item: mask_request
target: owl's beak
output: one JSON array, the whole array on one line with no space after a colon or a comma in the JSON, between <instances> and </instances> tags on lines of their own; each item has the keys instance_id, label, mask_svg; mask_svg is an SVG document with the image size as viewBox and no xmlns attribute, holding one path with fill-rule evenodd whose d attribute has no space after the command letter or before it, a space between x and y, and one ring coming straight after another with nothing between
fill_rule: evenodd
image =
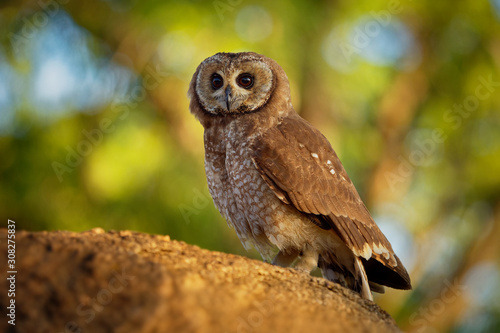
<instances>
[{"instance_id":1,"label":"owl's beak","mask_svg":"<svg viewBox=\"0 0 500 333\"><path fill-rule=\"evenodd\" d=\"M230 85L228 85L225 91L226 101L226 105L228 113L230 111L230 107L232 100L232 90Z\"/></svg>"}]
</instances>

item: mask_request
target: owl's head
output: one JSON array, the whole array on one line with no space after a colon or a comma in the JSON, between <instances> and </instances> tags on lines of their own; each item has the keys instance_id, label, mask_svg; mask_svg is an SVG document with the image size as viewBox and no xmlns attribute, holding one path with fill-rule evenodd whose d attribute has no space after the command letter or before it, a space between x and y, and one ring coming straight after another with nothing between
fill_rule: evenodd
<instances>
[{"instance_id":1,"label":"owl's head","mask_svg":"<svg viewBox=\"0 0 500 333\"><path fill-rule=\"evenodd\" d=\"M289 97L289 87L286 75L279 65L273 60L262 55L251 52L241 53L218 53L206 59L201 63L193 76L188 93L191 99L191 111L196 114L199 110L214 116L220 116L253 112L262 108L271 98L278 85Z\"/></svg>"}]
</instances>

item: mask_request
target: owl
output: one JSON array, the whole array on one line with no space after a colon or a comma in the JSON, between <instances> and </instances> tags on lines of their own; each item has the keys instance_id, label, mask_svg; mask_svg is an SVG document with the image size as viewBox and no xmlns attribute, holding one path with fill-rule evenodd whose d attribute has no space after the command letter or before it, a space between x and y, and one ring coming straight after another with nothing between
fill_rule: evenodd
<instances>
[{"instance_id":1,"label":"owl","mask_svg":"<svg viewBox=\"0 0 500 333\"><path fill-rule=\"evenodd\" d=\"M217 208L236 232L244 247L254 246L266 261L284 267L292 266L301 271L310 272L318 266L321 270L323 277L359 293L363 298L372 300L372 292L384 292L384 286L400 289L411 289L410 277L388 241L375 223L329 142L318 130L298 115L292 106L288 79L283 69L273 60L257 53L245 52L241 53L218 53L204 60L197 68L189 87L190 110L204 127L205 167L209 191Z\"/></svg>"}]
</instances>

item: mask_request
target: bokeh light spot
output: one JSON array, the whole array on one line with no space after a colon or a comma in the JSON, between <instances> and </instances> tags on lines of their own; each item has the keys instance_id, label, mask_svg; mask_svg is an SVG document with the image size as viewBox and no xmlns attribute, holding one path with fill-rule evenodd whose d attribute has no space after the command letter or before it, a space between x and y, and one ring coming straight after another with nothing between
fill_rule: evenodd
<instances>
[{"instance_id":1,"label":"bokeh light spot","mask_svg":"<svg viewBox=\"0 0 500 333\"><path fill-rule=\"evenodd\" d=\"M469 270L464 278L465 289L470 299L476 307L477 306L484 307L494 303L500 298L500 273L499 268L494 262L482 262L477 264L471 269Z\"/></svg>"},{"instance_id":2,"label":"bokeh light spot","mask_svg":"<svg viewBox=\"0 0 500 333\"><path fill-rule=\"evenodd\" d=\"M92 148L96 150L89 156L89 167L87 171L88 182L92 192L98 199L117 200L132 195L136 195L147 182L163 165L165 154L165 147L161 139L161 133L155 133L154 129L136 124L129 124L126 126L122 126L101 144Z\"/></svg>"},{"instance_id":3,"label":"bokeh light spot","mask_svg":"<svg viewBox=\"0 0 500 333\"><path fill-rule=\"evenodd\" d=\"M166 70L177 74L192 70L191 59L192 61L193 54L196 54L196 48L191 38L185 33L181 31L175 31L165 34L162 38L158 46L158 51L160 58L164 65Z\"/></svg>"},{"instance_id":4,"label":"bokeh light spot","mask_svg":"<svg viewBox=\"0 0 500 333\"><path fill-rule=\"evenodd\" d=\"M57 103L61 102L63 98L67 97L75 87L74 86L76 82L74 74L63 59L58 58L54 58L43 63L38 74L35 85L35 92L41 100L53 103Z\"/></svg>"},{"instance_id":5,"label":"bokeh light spot","mask_svg":"<svg viewBox=\"0 0 500 333\"><path fill-rule=\"evenodd\" d=\"M391 66L405 70L410 70L420 63L421 56L420 51L416 43L412 34L406 26L396 18L392 17L387 21L383 22L370 15L366 15L358 19L354 25L340 24L334 27L331 31L325 38L322 45L322 53L324 58L331 67L341 72L349 72L355 69L359 60L363 60L379 66Z\"/></svg>"},{"instance_id":6,"label":"bokeh light spot","mask_svg":"<svg viewBox=\"0 0 500 333\"><path fill-rule=\"evenodd\" d=\"M273 27L272 17L267 10L260 6L251 5L243 8L236 17L235 26L236 31L239 37L245 41L250 42L257 42L263 40L271 34Z\"/></svg>"},{"instance_id":7,"label":"bokeh light spot","mask_svg":"<svg viewBox=\"0 0 500 333\"><path fill-rule=\"evenodd\" d=\"M500 21L500 0L490 0L490 2L497 17Z\"/></svg>"}]
</instances>

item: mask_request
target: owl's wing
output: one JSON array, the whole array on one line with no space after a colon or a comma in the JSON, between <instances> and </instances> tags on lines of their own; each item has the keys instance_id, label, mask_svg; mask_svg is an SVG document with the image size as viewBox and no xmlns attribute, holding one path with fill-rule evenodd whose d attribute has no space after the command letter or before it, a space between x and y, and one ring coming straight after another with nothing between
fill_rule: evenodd
<instances>
[{"instance_id":1,"label":"owl's wing","mask_svg":"<svg viewBox=\"0 0 500 333\"><path fill-rule=\"evenodd\" d=\"M394 252L390 244L375 223L348 176L335 152L326 138L316 129L298 115L294 114L283 120L281 124L270 129L261 136L255 138L252 144L253 162L268 185L284 203L292 205L301 212L312 215L313 220L322 220L332 227L356 256L364 258L368 276L371 281L399 289L411 289L410 279L406 270Z\"/></svg>"}]
</instances>

